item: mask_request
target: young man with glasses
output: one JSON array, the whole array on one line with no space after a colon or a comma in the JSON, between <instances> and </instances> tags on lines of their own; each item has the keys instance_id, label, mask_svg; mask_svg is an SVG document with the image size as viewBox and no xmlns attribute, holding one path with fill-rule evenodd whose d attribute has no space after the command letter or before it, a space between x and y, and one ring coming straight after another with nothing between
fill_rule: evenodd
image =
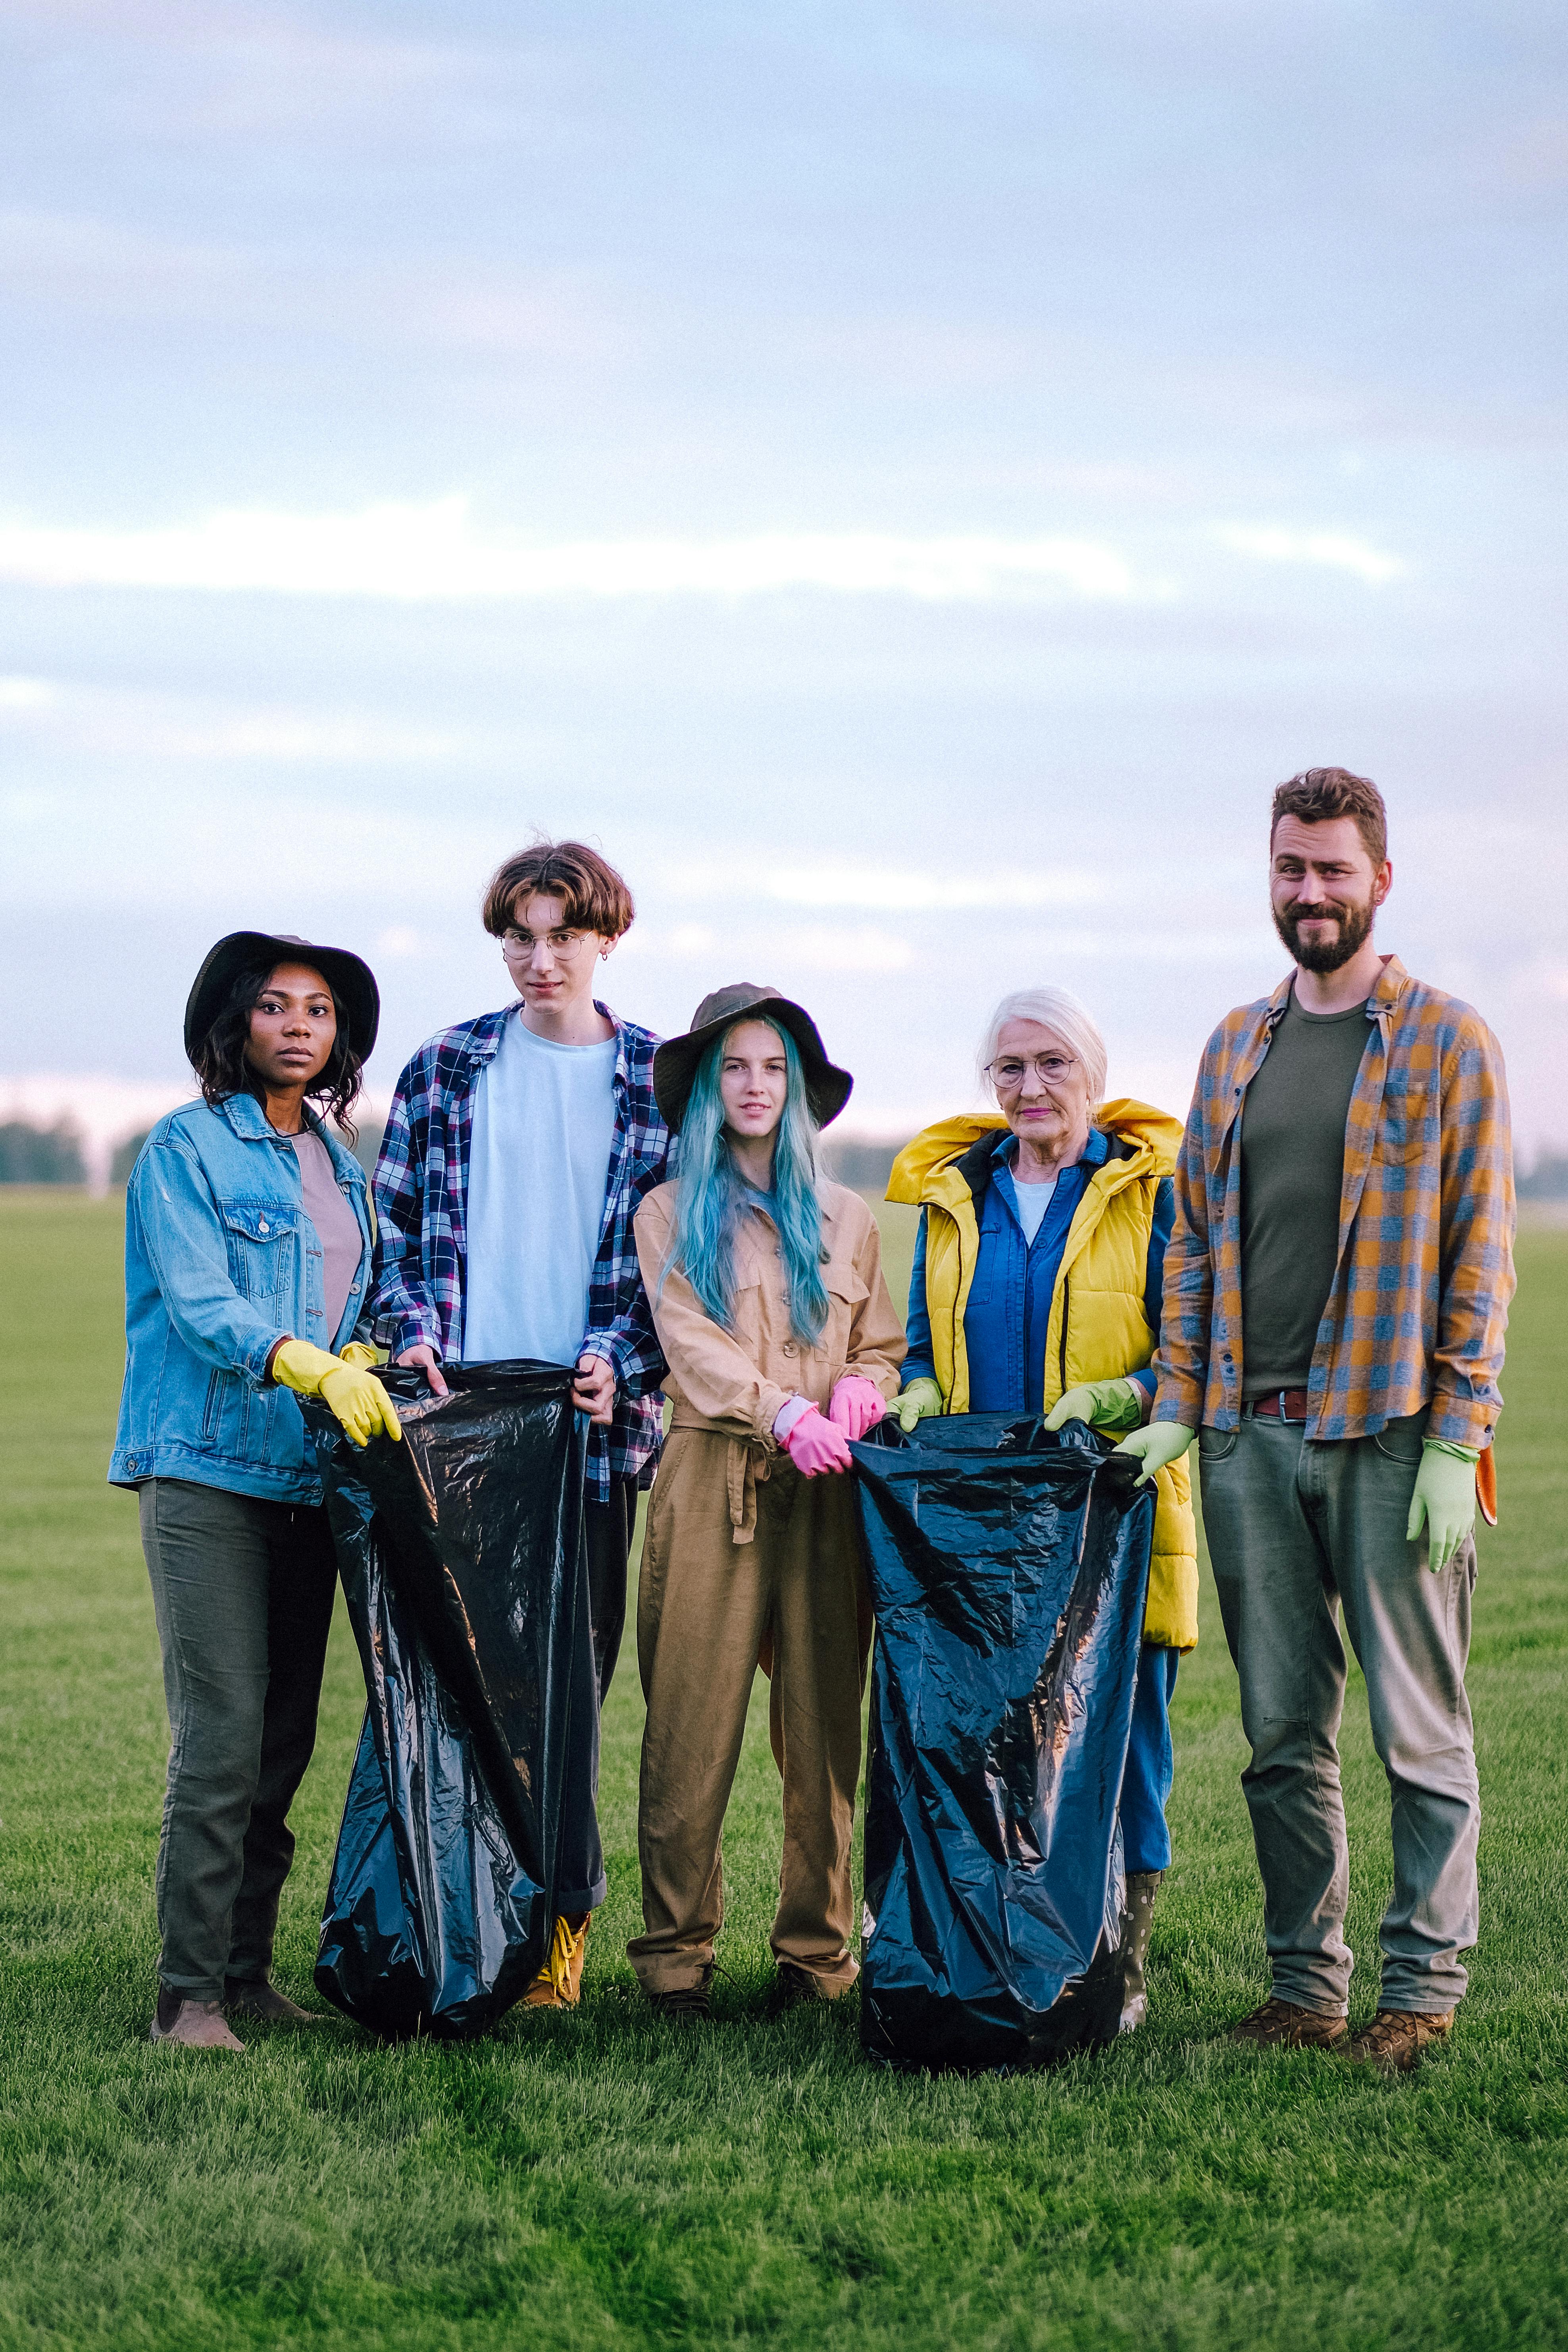
<instances>
[{"instance_id":1,"label":"young man with glasses","mask_svg":"<svg viewBox=\"0 0 1568 2352\"><path fill-rule=\"evenodd\" d=\"M399 1079L374 1182L379 1225L374 1307L377 1335L399 1364L423 1366L437 1393L446 1393L441 1361L529 1358L576 1365L575 1404L591 1418L585 1506L596 1713L612 1678L625 1621L628 1557L638 1486L648 1481L660 1445L662 1360L638 1267L631 1221L640 1199L665 1178L669 1139L653 1096L653 1034L621 1020L594 996L595 976L635 918L626 881L591 847L566 842L541 844L506 861L489 883L482 911L519 1002L437 1034L416 1054ZM605 1881L593 1800L597 1776L596 1731L590 1788L577 1788L562 1827L561 1915L549 1962L525 2000L532 2005L574 2006L579 1996L588 1916L605 1899Z\"/></svg>"},{"instance_id":2,"label":"young man with glasses","mask_svg":"<svg viewBox=\"0 0 1568 2352\"><path fill-rule=\"evenodd\" d=\"M1231 1013L1208 1041L1179 1161L1152 1423L1122 1442L1152 1469L1178 1460L1197 1431L1205 1529L1252 1759L1243 1775L1263 1885L1272 1996L1232 2030L1243 2044L1338 2048L1386 2074L1406 2071L1450 2031L1479 1930L1477 1770L1464 1676L1469 1641L1477 1499L1489 1497L1512 1265L1513 1192L1506 1081L1498 1042L1470 1007L1416 981L1373 943L1373 922L1392 884L1383 798L1368 780L1334 769L1305 772L1274 793L1270 847L1273 919L1295 967L1268 997ZM1344 1938L1349 1869L1337 1738L1347 1681L1340 1609L1365 1679L1373 1738L1391 1785L1394 1887L1382 1924L1382 1984L1375 2019L1352 2040L1345 2021L1352 1958Z\"/></svg>"}]
</instances>

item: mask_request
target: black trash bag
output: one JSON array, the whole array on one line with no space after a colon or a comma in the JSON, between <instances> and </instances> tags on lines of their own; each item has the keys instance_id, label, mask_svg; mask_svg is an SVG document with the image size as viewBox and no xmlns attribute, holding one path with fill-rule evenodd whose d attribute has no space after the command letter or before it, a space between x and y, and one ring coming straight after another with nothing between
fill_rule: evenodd
<instances>
[{"instance_id":1,"label":"black trash bag","mask_svg":"<svg viewBox=\"0 0 1568 2352\"><path fill-rule=\"evenodd\" d=\"M583 1513L586 1426L572 1406L570 1369L522 1361L443 1368L452 1394L438 1400L417 1370L378 1373L396 1403L404 1437L354 1449L322 1406L309 1407L348 1607L369 1695L326 1901L315 1978L319 1991L358 2023L391 2037L424 2031L457 2037L481 2032L526 1991L547 1955L553 1925L559 1832L566 1775L596 1770L597 1709L584 1704L584 1660L592 1677L592 1643Z\"/></svg>"},{"instance_id":2,"label":"black trash bag","mask_svg":"<svg viewBox=\"0 0 1568 2352\"><path fill-rule=\"evenodd\" d=\"M1037 2065L1110 2042L1119 2029L1123 1979L1120 1951L1123 1887L1118 1805L1131 1727L1152 1538L1154 1492L1132 1493L1138 1465L1075 1422L1053 1435L1037 1421L973 1415L924 1419L908 1437L890 1416L855 1448L858 1516L877 1622L867 1795L860 2034L868 2053L897 2064L936 2069Z\"/></svg>"}]
</instances>

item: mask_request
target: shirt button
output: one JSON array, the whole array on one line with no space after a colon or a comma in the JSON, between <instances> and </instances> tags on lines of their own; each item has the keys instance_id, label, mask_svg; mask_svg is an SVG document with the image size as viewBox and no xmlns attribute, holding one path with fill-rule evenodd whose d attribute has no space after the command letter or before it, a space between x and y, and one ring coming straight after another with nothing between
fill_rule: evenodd
<instances>
[{"instance_id":1,"label":"shirt button","mask_svg":"<svg viewBox=\"0 0 1568 2352\"><path fill-rule=\"evenodd\" d=\"M784 1356L793 1358L796 1353L796 1348L793 1342L784 1342L782 1352Z\"/></svg>"},{"instance_id":2,"label":"shirt button","mask_svg":"<svg viewBox=\"0 0 1568 2352\"><path fill-rule=\"evenodd\" d=\"M267 1234L269 1230L268 1222L264 1217L258 1221L258 1226L259 1230L263 1234Z\"/></svg>"}]
</instances>

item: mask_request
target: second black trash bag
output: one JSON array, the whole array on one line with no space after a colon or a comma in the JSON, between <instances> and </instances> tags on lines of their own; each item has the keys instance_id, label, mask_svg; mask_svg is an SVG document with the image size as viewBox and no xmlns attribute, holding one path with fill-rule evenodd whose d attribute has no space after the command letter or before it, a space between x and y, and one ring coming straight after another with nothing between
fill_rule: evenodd
<instances>
[{"instance_id":1,"label":"second black trash bag","mask_svg":"<svg viewBox=\"0 0 1568 2352\"><path fill-rule=\"evenodd\" d=\"M1037 2065L1112 2039L1121 2010L1120 1792L1130 1733L1153 1529L1153 1490L1133 1496L1127 1456L1108 1469L1106 1446L1078 1423L1051 1436L1036 1422L969 1414L924 1420L908 1438L890 1419L855 1449L858 1509L877 1623L867 1796L861 2034L868 2052L894 2063L935 2068Z\"/></svg>"},{"instance_id":2,"label":"second black trash bag","mask_svg":"<svg viewBox=\"0 0 1568 2352\"><path fill-rule=\"evenodd\" d=\"M471 2034L488 2026L525 1992L546 1955L552 1927L558 1840L567 1775L596 1772L597 1728L583 1518L584 1427L572 1404L570 1369L526 1362L445 1368L452 1394L437 1400L417 1371L381 1373L397 1405L404 1438L353 1449L324 1412L312 1411L330 1517L369 1697L324 1911L315 1982L324 1995L356 2021L384 2034Z\"/></svg>"}]
</instances>

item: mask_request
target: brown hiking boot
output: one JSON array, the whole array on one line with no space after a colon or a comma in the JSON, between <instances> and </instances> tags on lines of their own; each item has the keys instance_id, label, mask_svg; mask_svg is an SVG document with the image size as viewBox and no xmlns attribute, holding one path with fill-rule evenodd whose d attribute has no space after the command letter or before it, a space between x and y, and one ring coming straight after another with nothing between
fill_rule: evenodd
<instances>
[{"instance_id":1,"label":"brown hiking boot","mask_svg":"<svg viewBox=\"0 0 1568 2352\"><path fill-rule=\"evenodd\" d=\"M319 2021L321 2012L308 2011L292 2001L268 1980L230 1979L226 1980L223 2008L229 2015L237 2015L274 2023L308 2024Z\"/></svg>"},{"instance_id":2,"label":"brown hiking boot","mask_svg":"<svg viewBox=\"0 0 1568 2352\"><path fill-rule=\"evenodd\" d=\"M1379 2008L1371 2025L1352 2038L1347 2053L1353 2062L1372 2066L1386 2076L1415 2070L1426 2045L1445 2040L1452 2030L1456 2012L1421 2013Z\"/></svg>"},{"instance_id":3,"label":"brown hiking boot","mask_svg":"<svg viewBox=\"0 0 1568 2352\"><path fill-rule=\"evenodd\" d=\"M150 2040L194 2049L222 2050L241 2053L246 2046L232 2034L224 2020L221 2003L196 2001L161 1986L155 2015L150 2030Z\"/></svg>"},{"instance_id":4,"label":"brown hiking boot","mask_svg":"<svg viewBox=\"0 0 1568 2352\"><path fill-rule=\"evenodd\" d=\"M582 1914L574 1921L563 1914L555 1917L551 1946L544 1963L522 2000L522 2006L572 2008L579 2003L586 1939L592 1914Z\"/></svg>"},{"instance_id":5,"label":"brown hiking boot","mask_svg":"<svg viewBox=\"0 0 1568 2352\"><path fill-rule=\"evenodd\" d=\"M1344 2017L1320 2011L1272 1997L1230 2029L1230 2040L1258 2048L1333 2048L1345 2040L1349 2028Z\"/></svg>"}]
</instances>

